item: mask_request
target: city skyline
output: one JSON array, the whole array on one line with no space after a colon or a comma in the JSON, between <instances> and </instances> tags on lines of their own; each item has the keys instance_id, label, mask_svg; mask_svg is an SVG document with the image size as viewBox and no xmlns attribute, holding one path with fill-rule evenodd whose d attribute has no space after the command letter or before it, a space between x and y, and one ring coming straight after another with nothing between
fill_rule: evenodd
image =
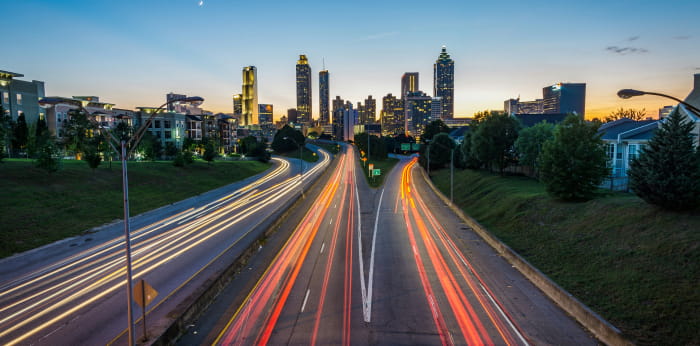
<instances>
[{"instance_id":1,"label":"city skyline","mask_svg":"<svg viewBox=\"0 0 700 346\"><path fill-rule=\"evenodd\" d=\"M330 99L336 96L356 103L372 95L376 100L390 93L400 95L400 77L407 72L418 72L423 78L423 92L431 93L433 65L444 44L455 63L454 116L470 116L477 111L502 109L504 100L520 97L521 101L538 99L544 86L562 82L587 83L586 118L600 117L617 108L645 108L650 116L670 102L652 97L621 100L615 94L621 87L664 92L683 99L692 87L693 74L700 72L700 30L692 24L700 3L680 0L667 5L650 1L609 4L598 0L581 4L554 4L547 2L476 4L447 1L448 12L407 2L377 3L362 29L349 29L336 25L332 15L318 15L346 9L347 5L309 1L303 7L288 3L236 4L213 1L131 2L108 3L80 1L53 2L27 1L3 4L11 15L6 20L6 27L31 29L13 31L13 49L5 50L0 69L25 74L24 80L44 80L48 96L94 95L121 108L158 105L169 92L205 97L204 109L216 112L232 113L231 96L241 92L240 71L245 66L257 66L259 103L275 104L275 120L295 105L294 63L300 54L307 55L312 71L322 70L324 60L331 77ZM286 30L284 24L256 27L257 16L243 16L239 13L260 13L273 22L284 23L282 19L297 16L306 11L319 20L306 22L293 30ZM420 15L431 18L421 23L401 20ZM245 34L235 34L248 25L257 29ZM311 90L318 88L318 78L312 74ZM319 110L315 104L312 118L319 119ZM186 25L191 21L207 23L199 26Z\"/></svg>"}]
</instances>

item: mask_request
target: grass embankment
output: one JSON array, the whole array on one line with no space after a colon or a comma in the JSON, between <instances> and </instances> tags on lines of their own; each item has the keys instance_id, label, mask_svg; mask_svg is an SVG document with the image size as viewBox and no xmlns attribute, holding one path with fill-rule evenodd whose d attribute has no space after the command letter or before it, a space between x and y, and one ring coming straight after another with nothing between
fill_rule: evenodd
<instances>
[{"instance_id":1,"label":"grass embankment","mask_svg":"<svg viewBox=\"0 0 700 346\"><path fill-rule=\"evenodd\" d=\"M338 144L334 144L322 142L313 142L313 144L322 148L328 151L333 154L337 154L339 151L340 145Z\"/></svg>"},{"instance_id":2,"label":"grass embankment","mask_svg":"<svg viewBox=\"0 0 700 346\"><path fill-rule=\"evenodd\" d=\"M362 170L366 179L368 183L371 187L376 188L382 185L385 177L391 170L399 160L394 158L388 158L383 160L369 160L362 165ZM370 177L368 166L369 164L373 164L375 169L380 169L380 175L376 176Z\"/></svg>"},{"instance_id":3,"label":"grass embankment","mask_svg":"<svg viewBox=\"0 0 700 346\"><path fill-rule=\"evenodd\" d=\"M663 211L630 194L611 193L584 203L566 203L549 198L540 182L524 177L501 177L482 172L466 170L455 172L455 201L468 214L476 219L498 237L552 279L621 330L630 339L637 344L660 345L700 344L700 288L700 211L685 213ZM434 172L432 179L443 193L449 194L449 170Z\"/></svg>"},{"instance_id":4,"label":"grass embankment","mask_svg":"<svg viewBox=\"0 0 700 346\"><path fill-rule=\"evenodd\" d=\"M123 217L121 167L120 162L113 162L110 170L106 162L93 172L84 161L63 161L63 168L51 175L35 167L31 160L4 160L0 165L0 252L0 258L28 250L68 237L78 235L89 229ZM174 167L172 162L128 162L130 214L135 215L205 192L262 172L271 165L253 161L214 162L210 165L200 160L183 168Z\"/></svg>"}]
</instances>

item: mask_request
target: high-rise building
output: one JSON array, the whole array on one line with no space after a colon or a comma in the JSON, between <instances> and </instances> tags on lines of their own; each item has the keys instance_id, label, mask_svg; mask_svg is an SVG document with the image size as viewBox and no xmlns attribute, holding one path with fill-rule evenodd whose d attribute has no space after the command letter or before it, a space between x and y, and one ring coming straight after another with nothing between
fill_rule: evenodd
<instances>
[{"instance_id":1,"label":"high-rise building","mask_svg":"<svg viewBox=\"0 0 700 346\"><path fill-rule=\"evenodd\" d=\"M421 136L426 126L430 121L433 98L420 91L417 91L412 93L407 94L405 100L405 130L408 132L418 140Z\"/></svg>"},{"instance_id":2,"label":"high-rise building","mask_svg":"<svg viewBox=\"0 0 700 346\"><path fill-rule=\"evenodd\" d=\"M509 99L504 102L504 112L509 115L524 114L543 114L543 106L544 104L542 99L538 99L533 101L522 101L518 98L519 99Z\"/></svg>"},{"instance_id":3,"label":"high-rise building","mask_svg":"<svg viewBox=\"0 0 700 346\"><path fill-rule=\"evenodd\" d=\"M356 108L358 116L358 120L356 124L363 125L367 123L367 113L365 112L365 108L362 102L357 102L357 106Z\"/></svg>"},{"instance_id":4,"label":"high-rise building","mask_svg":"<svg viewBox=\"0 0 700 346\"><path fill-rule=\"evenodd\" d=\"M434 97L441 97L441 119L452 119L454 116L454 62L446 51L446 47L442 45L442 50L434 65Z\"/></svg>"},{"instance_id":5,"label":"high-rise building","mask_svg":"<svg viewBox=\"0 0 700 346\"><path fill-rule=\"evenodd\" d=\"M311 69L306 56L301 54L296 66L296 85L297 103L298 121L305 125L310 126L312 121L312 100L311 77Z\"/></svg>"},{"instance_id":6,"label":"high-rise building","mask_svg":"<svg viewBox=\"0 0 700 346\"><path fill-rule=\"evenodd\" d=\"M402 76L401 83L401 98L404 99L407 94L419 91L419 76L418 72L407 72Z\"/></svg>"},{"instance_id":7,"label":"high-rise building","mask_svg":"<svg viewBox=\"0 0 700 346\"><path fill-rule=\"evenodd\" d=\"M329 104L330 100L329 93L329 75L327 70L323 70L319 72L319 123L322 125L326 125L330 123L330 111Z\"/></svg>"},{"instance_id":8,"label":"high-rise building","mask_svg":"<svg viewBox=\"0 0 700 346\"><path fill-rule=\"evenodd\" d=\"M296 109L297 108L289 108L287 111L287 119L289 123L297 123L298 121L298 113Z\"/></svg>"},{"instance_id":9,"label":"high-rise building","mask_svg":"<svg viewBox=\"0 0 700 346\"><path fill-rule=\"evenodd\" d=\"M259 124L266 124L268 125L273 124L273 105L271 104L259 104L258 107Z\"/></svg>"},{"instance_id":10,"label":"high-rise building","mask_svg":"<svg viewBox=\"0 0 700 346\"><path fill-rule=\"evenodd\" d=\"M438 119L442 120L443 118L443 109L442 105L443 99L440 97L433 97L432 99L431 106L431 110L430 121L438 120Z\"/></svg>"},{"instance_id":11,"label":"high-rise building","mask_svg":"<svg viewBox=\"0 0 700 346\"><path fill-rule=\"evenodd\" d=\"M382 98L381 122L382 134L388 136L394 136L405 133L405 123L404 104L402 99L395 97L390 93Z\"/></svg>"},{"instance_id":12,"label":"high-rise building","mask_svg":"<svg viewBox=\"0 0 700 346\"><path fill-rule=\"evenodd\" d=\"M334 112L339 109L343 108L345 105L345 101L338 96L336 96L336 97L332 102L332 112ZM332 122L336 122L334 117L332 120Z\"/></svg>"},{"instance_id":13,"label":"high-rise building","mask_svg":"<svg viewBox=\"0 0 700 346\"><path fill-rule=\"evenodd\" d=\"M375 123L376 119L376 99L373 99L371 95L369 95L367 99L365 99L364 109L365 121L363 124L370 124Z\"/></svg>"},{"instance_id":14,"label":"high-rise building","mask_svg":"<svg viewBox=\"0 0 700 346\"><path fill-rule=\"evenodd\" d=\"M258 124L258 106L257 83L257 74L255 66L248 66L243 69L242 103L242 114L240 122L241 126L248 126Z\"/></svg>"},{"instance_id":15,"label":"high-rise building","mask_svg":"<svg viewBox=\"0 0 700 346\"><path fill-rule=\"evenodd\" d=\"M232 98L233 100L233 114L239 116L242 114L242 94L234 94Z\"/></svg>"},{"instance_id":16,"label":"high-rise building","mask_svg":"<svg viewBox=\"0 0 700 346\"><path fill-rule=\"evenodd\" d=\"M558 83L543 88L543 114L550 114L574 113L582 117L585 117L585 105L586 83Z\"/></svg>"}]
</instances>

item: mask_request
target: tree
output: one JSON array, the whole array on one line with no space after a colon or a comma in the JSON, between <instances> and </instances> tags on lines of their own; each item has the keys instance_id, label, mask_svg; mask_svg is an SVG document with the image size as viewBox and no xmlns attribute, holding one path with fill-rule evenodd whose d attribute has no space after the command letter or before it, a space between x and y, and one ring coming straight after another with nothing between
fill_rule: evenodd
<instances>
[{"instance_id":1,"label":"tree","mask_svg":"<svg viewBox=\"0 0 700 346\"><path fill-rule=\"evenodd\" d=\"M178 148L176 146L174 142L167 141L166 143L164 152L166 157L171 158L175 157L178 152Z\"/></svg>"},{"instance_id":2,"label":"tree","mask_svg":"<svg viewBox=\"0 0 700 346\"><path fill-rule=\"evenodd\" d=\"M162 145L160 139L151 133L146 131L143 136L138 146L138 151L140 151L145 159L149 160L154 161L160 157L162 150Z\"/></svg>"},{"instance_id":3,"label":"tree","mask_svg":"<svg viewBox=\"0 0 700 346\"><path fill-rule=\"evenodd\" d=\"M630 169L628 173L631 190L646 202L668 209L684 210L697 207L700 200L700 150L695 150L693 146L693 137L692 133L694 126L693 122L685 121L676 108L666 119L642 151L638 159L632 161Z\"/></svg>"},{"instance_id":4,"label":"tree","mask_svg":"<svg viewBox=\"0 0 700 346\"><path fill-rule=\"evenodd\" d=\"M430 144L421 149L420 162L423 167L427 167L428 163L428 156L429 154L430 167L431 169L444 167L451 159L451 151L455 146L454 142L447 133L438 133L433 138Z\"/></svg>"},{"instance_id":5,"label":"tree","mask_svg":"<svg viewBox=\"0 0 700 346\"><path fill-rule=\"evenodd\" d=\"M547 123L543 121L531 127L527 128L521 130L515 143L515 149L519 157L519 161L521 165L533 167L537 172L539 163L538 160L545 142L553 137L554 125Z\"/></svg>"},{"instance_id":6,"label":"tree","mask_svg":"<svg viewBox=\"0 0 700 346\"><path fill-rule=\"evenodd\" d=\"M102 160L102 157L97 147L92 145L86 147L82 159L87 162L89 166L94 173L95 170L100 164Z\"/></svg>"},{"instance_id":7,"label":"tree","mask_svg":"<svg viewBox=\"0 0 700 346\"><path fill-rule=\"evenodd\" d=\"M604 121L605 123L621 119L626 118L636 121L644 120L647 116L646 111L644 108L640 110L634 109L625 109L621 107L620 109L614 111L609 115L605 117Z\"/></svg>"},{"instance_id":8,"label":"tree","mask_svg":"<svg viewBox=\"0 0 700 346\"><path fill-rule=\"evenodd\" d=\"M606 167L607 159L604 144L597 133L598 125L586 122L578 115L569 115L564 121L555 127L553 137L544 143L543 150L540 157L540 179L545 185L547 192L552 196L566 200L586 200L592 198L597 187L609 173L609 168Z\"/></svg>"},{"instance_id":9,"label":"tree","mask_svg":"<svg viewBox=\"0 0 700 346\"><path fill-rule=\"evenodd\" d=\"M477 126L471 133L470 153L474 158L483 163L490 169L497 167L502 175L505 169L514 159L513 145L517 138L520 125L517 119L501 112L492 112L479 121Z\"/></svg>"},{"instance_id":10,"label":"tree","mask_svg":"<svg viewBox=\"0 0 700 346\"><path fill-rule=\"evenodd\" d=\"M450 133L450 128L440 119L436 119L438 120L431 121L425 128L421 137L421 143L427 143L432 140L433 136L439 133Z\"/></svg>"},{"instance_id":11,"label":"tree","mask_svg":"<svg viewBox=\"0 0 700 346\"><path fill-rule=\"evenodd\" d=\"M282 153L287 153L295 150L300 147L304 145L305 139L301 132L287 125L286 125L275 133L271 147L275 152Z\"/></svg>"},{"instance_id":12,"label":"tree","mask_svg":"<svg viewBox=\"0 0 700 346\"><path fill-rule=\"evenodd\" d=\"M205 145L204 153L203 155L203 159L209 163L207 164L211 164L212 160L213 162L217 155L217 152L213 141L209 140Z\"/></svg>"},{"instance_id":13,"label":"tree","mask_svg":"<svg viewBox=\"0 0 700 346\"><path fill-rule=\"evenodd\" d=\"M61 154L60 150L53 137L49 137L39 149L38 157L36 161L36 167L46 170L50 174L54 172L59 170L61 166Z\"/></svg>"},{"instance_id":14,"label":"tree","mask_svg":"<svg viewBox=\"0 0 700 346\"><path fill-rule=\"evenodd\" d=\"M22 112L18 117L14 125L13 132L12 144L14 149L17 150L25 149L27 145L29 136L28 124L27 126L25 115Z\"/></svg>"},{"instance_id":15,"label":"tree","mask_svg":"<svg viewBox=\"0 0 700 346\"><path fill-rule=\"evenodd\" d=\"M78 156L84 152L89 141L98 128L90 121L86 112L82 110L73 110L69 112L69 120L64 129L65 138L64 140L64 144L68 150L73 151Z\"/></svg>"}]
</instances>

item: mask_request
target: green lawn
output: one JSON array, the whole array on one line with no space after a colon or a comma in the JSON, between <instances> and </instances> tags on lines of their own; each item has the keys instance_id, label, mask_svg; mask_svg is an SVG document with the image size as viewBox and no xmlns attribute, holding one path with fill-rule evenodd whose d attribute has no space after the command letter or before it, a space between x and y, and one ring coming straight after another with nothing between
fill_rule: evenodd
<instances>
[{"instance_id":1,"label":"green lawn","mask_svg":"<svg viewBox=\"0 0 700 346\"><path fill-rule=\"evenodd\" d=\"M362 171L363 171L368 183L372 187L377 188L383 184L384 178L395 165L399 160L394 158L388 158L384 160L370 160L362 164ZM379 176L369 177L369 171L367 167L368 164L373 164L375 169L380 169L381 171Z\"/></svg>"},{"instance_id":2,"label":"green lawn","mask_svg":"<svg viewBox=\"0 0 700 346\"><path fill-rule=\"evenodd\" d=\"M700 344L700 288L700 211L681 213L664 211L649 205L633 195L620 193L604 193L594 200L582 203L566 203L549 198L540 182L524 177L502 177L482 172L457 170L455 174L455 201L468 214L476 219L517 252L555 281L618 328L634 343L648 345L667 345ZM432 178L438 188L449 197L449 169L434 172Z\"/></svg>"},{"instance_id":3,"label":"green lawn","mask_svg":"<svg viewBox=\"0 0 700 346\"><path fill-rule=\"evenodd\" d=\"M339 151L340 145L333 144L322 142L313 142L313 144L318 146L328 151L333 154L337 154Z\"/></svg>"},{"instance_id":4,"label":"green lawn","mask_svg":"<svg viewBox=\"0 0 700 346\"><path fill-rule=\"evenodd\" d=\"M2 226L0 233L0 258L31 249L68 237L77 235L91 228L123 217L121 167L120 162L113 162L110 170L106 162L93 172L84 161L63 161L63 169L50 175L34 166L31 160L6 160L0 163L0 218ZM130 210L132 216L211 190L262 172L271 166L257 161L215 161L210 165L200 160L183 168L175 167L169 162L128 162Z\"/></svg>"}]
</instances>

